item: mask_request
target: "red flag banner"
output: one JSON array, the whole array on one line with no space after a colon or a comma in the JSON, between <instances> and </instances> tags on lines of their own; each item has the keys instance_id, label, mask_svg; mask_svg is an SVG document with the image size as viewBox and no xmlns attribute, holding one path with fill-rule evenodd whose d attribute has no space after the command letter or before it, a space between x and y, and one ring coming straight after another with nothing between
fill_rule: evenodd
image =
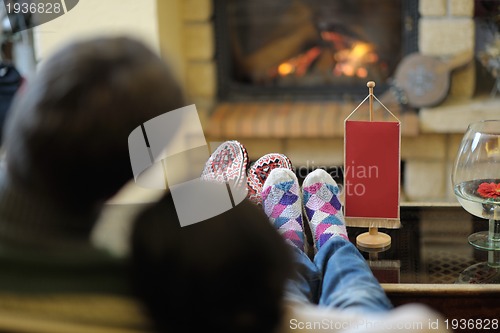
<instances>
[{"instance_id":1,"label":"red flag banner","mask_svg":"<svg viewBox=\"0 0 500 333\"><path fill-rule=\"evenodd\" d=\"M375 227L398 228L400 224L399 220L400 188L400 121L353 121L348 118L345 122L345 128L344 151L345 155L344 166L344 206L347 225L363 227Z\"/></svg>"}]
</instances>

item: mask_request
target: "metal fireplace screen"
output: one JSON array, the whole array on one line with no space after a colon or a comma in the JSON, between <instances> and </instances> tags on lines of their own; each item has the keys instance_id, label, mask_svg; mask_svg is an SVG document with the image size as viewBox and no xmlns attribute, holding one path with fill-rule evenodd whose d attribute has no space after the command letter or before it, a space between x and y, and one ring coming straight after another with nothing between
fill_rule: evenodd
<instances>
[{"instance_id":1,"label":"metal fireplace screen","mask_svg":"<svg viewBox=\"0 0 500 333\"><path fill-rule=\"evenodd\" d=\"M321 0L215 0L215 17L219 97L240 99L271 96L275 98L307 96L334 97L343 97L347 94L365 91L367 80L373 80L382 84L390 78L399 62L405 54L415 51L417 47L416 24L418 12L418 2L411 0L333 0L329 1Z\"/></svg>"}]
</instances>

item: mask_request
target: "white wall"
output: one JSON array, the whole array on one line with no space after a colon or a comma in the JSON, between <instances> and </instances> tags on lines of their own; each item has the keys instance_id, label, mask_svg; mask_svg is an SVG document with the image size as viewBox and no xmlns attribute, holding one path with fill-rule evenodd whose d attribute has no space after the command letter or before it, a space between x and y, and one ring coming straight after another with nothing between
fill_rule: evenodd
<instances>
[{"instance_id":1,"label":"white wall","mask_svg":"<svg viewBox=\"0 0 500 333\"><path fill-rule=\"evenodd\" d=\"M66 14L34 29L34 42L36 59L40 61L60 46L71 40L98 35L107 35L126 34L140 39L158 52L160 52L156 0L80 0L79 4Z\"/></svg>"}]
</instances>

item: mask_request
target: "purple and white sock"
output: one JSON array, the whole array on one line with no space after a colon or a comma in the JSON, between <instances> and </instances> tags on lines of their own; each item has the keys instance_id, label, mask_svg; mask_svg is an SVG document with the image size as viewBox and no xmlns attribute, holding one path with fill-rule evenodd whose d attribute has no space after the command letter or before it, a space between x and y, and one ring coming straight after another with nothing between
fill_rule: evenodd
<instances>
[{"instance_id":1,"label":"purple and white sock","mask_svg":"<svg viewBox=\"0 0 500 333\"><path fill-rule=\"evenodd\" d=\"M262 194L262 204L264 211L278 231L286 241L288 243L304 251L304 235L302 217L302 201L300 191L300 187L296 176L293 171L285 168L276 168L271 171L264 184Z\"/></svg>"},{"instance_id":2,"label":"purple and white sock","mask_svg":"<svg viewBox=\"0 0 500 333\"><path fill-rule=\"evenodd\" d=\"M331 237L339 236L349 240L342 211L342 206L338 198L339 189L338 186L331 176L324 169L318 169L308 174L304 180L302 189L303 195L305 213L310 226L313 237L315 251L319 250Z\"/></svg>"}]
</instances>

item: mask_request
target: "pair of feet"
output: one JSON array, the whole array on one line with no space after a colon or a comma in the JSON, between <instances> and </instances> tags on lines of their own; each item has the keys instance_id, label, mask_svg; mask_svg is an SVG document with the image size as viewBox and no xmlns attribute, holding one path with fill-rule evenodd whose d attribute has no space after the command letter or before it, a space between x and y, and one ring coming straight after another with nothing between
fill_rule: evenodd
<instances>
[{"instance_id":1,"label":"pair of feet","mask_svg":"<svg viewBox=\"0 0 500 333\"><path fill-rule=\"evenodd\" d=\"M267 216L287 242L305 252L304 215L309 225L313 238L315 254L331 237L342 237L348 240L348 236L342 211L342 207L338 198L339 190L338 186L331 176L323 169L318 169L308 174L300 188L296 174L286 168L276 168L270 172L263 186L262 195L262 206Z\"/></svg>"},{"instance_id":2,"label":"pair of feet","mask_svg":"<svg viewBox=\"0 0 500 333\"><path fill-rule=\"evenodd\" d=\"M212 154L205 165L201 178L207 180L232 183L235 187L246 187L248 198L257 205L261 205L270 220L287 242L305 252L304 215L309 225L313 238L315 252L332 237L337 236L348 238L340 202L338 198L339 188L331 176L324 170L318 169L310 173L305 179L301 189L294 171L290 159L283 154L275 153L266 154L250 165L246 148L237 141L233 140L222 143Z\"/></svg>"},{"instance_id":3,"label":"pair of feet","mask_svg":"<svg viewBox=\"0 0 500 333\"><path fill-rule=\"evenodd\" d=\"M258 205L262 204L261 194L264 183L271 171L276 168L284 168L293 171L293 167L289 158L283 154L275 153L270 153L263 156L250 165L247 149L239 142L234 140L224 142L216 148L206 163L201 176L202 179L223 182L229 182L237 188L245 188L249 200Z\"/></svg>"}]
</instances>

